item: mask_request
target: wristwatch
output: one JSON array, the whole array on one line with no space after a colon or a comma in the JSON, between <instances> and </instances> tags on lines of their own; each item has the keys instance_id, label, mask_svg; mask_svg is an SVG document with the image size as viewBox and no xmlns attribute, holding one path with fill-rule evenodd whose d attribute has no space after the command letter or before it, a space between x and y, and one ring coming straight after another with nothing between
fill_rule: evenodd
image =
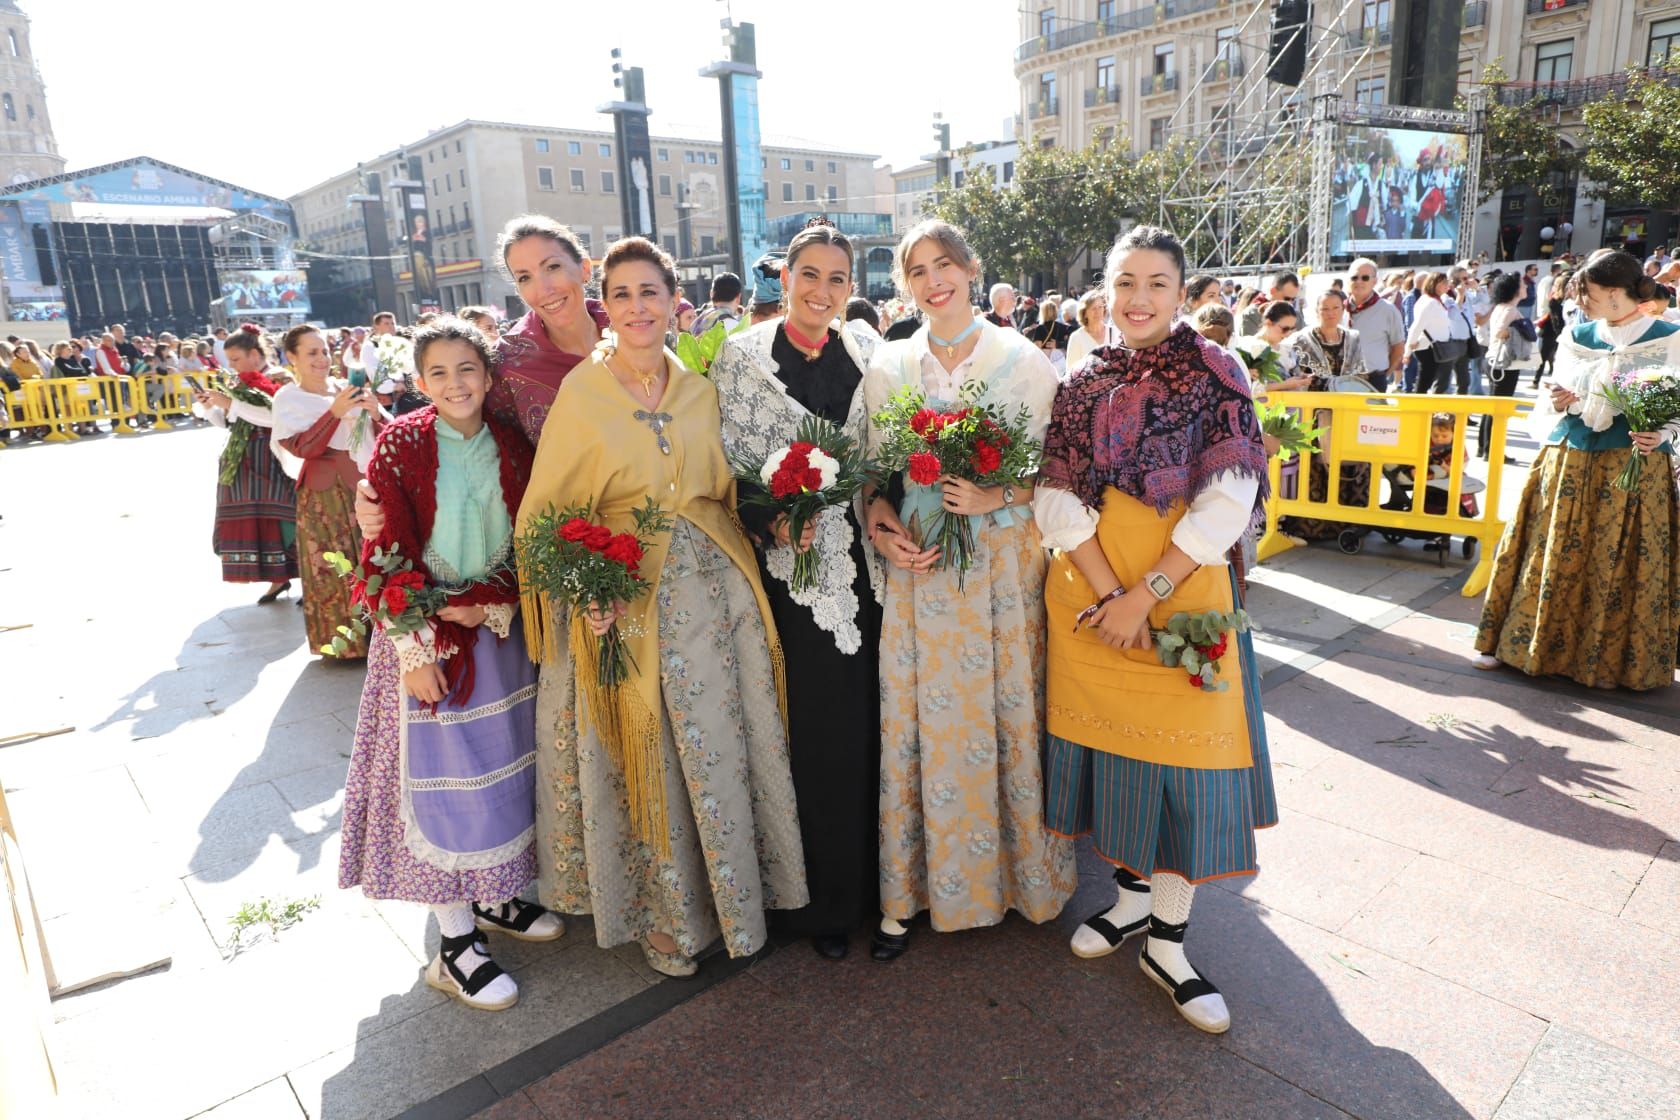
<instances>
[{"instance_id":1,"label":"wristwatch","mask_svg":"<svg viewBox=\"0 0 1680 1120\"><path fill-rule=\"evenodd\" d=\"M1011 507L1014 503L1015 497L1015 492L1011 484L1005 483L1002 487L1003 508Z\"/></svg>"},{"instance_id":2,"label":"wristwatch","mask_svg":"<svg viewBox=\"0 0 1680 1120\"><path fill-rule=\"evenodd\" d=\"M1175 585L1170 578L1159 571L1147 573L1143 581L1145 587L1158 601L1164 601L1172 595L1175 589Z\"/></svg>"}]
</instances>

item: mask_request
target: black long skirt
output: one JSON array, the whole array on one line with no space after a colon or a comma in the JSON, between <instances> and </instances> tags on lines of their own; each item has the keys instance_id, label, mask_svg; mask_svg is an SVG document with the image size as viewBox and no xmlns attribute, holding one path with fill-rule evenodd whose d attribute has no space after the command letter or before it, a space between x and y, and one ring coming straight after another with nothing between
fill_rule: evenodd
<instances>
[{"instance_id":1,"label":"black long skirt","mask_svg":"<svg viewBox=\"0 0 1680 1120\"><path fill-rule=\"evenodd\" d=\"M861 648L854 654L841 654L832 635L815 624L808 609L794 602L785 583L769 575L760 556L761 579L769 600L786 660L791 768L804 847L811 903L800 910L771 912L775 928L790 936L843 935L879 917L878 812L880 736L878 652L882 614L871 593L860 544L853 542L852 558L858 572L854 587L860 607Z\"/></svg>"}]
</instances>

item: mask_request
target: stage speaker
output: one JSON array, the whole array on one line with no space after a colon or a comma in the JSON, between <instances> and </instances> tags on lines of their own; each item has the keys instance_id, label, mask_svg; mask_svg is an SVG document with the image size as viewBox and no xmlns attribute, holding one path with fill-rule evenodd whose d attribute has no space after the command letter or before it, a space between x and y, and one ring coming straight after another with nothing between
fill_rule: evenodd
<instances>
[{"instance_id":1,"label":"stage speaker","mask_svg":"<svg viewBox=\"0 0 1680 1120\"><path fill-rule=\"evenodd\" d=\"M1392 43L1388 89L1389 101L1394 104L1445 110L1453 109L1457 91L1460 42L1462 31L1464 0L1411 0L1393 6L1391 31Z\"/></svg>"},{"instance_id":2,"label":"stage speaker","mask_svg":"<svg viewBox=\"0 0 1680 1120\"><path fill-rule=\"evenodd\" d=\"M1292 87L1299 86L1304 74L1309 41L1311 10L1310 0L1279 0L1271 14L1271 33L1267 78L1274 82Z\"/></svg>"}]
</instances>

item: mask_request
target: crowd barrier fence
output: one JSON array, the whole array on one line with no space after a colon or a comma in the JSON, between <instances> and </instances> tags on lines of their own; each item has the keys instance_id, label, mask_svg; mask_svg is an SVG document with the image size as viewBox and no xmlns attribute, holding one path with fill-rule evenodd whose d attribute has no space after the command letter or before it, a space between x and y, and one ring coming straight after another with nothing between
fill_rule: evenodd
<instances>
[{"instance_id":1,"label":"crowd barrier fence","mask_svg":"<svg viewBox=\"0 0 1680 1120\"><path fill-rule=\"evenodd\" d=\"M1256 549L1261 562L1299 544L1279 529L1280 518L1291 516L1341 522L1355 527L1342 535L1343 551L1356 552L1365 533L1373 529L1394 542L1407 537L1463 537L1479 546L1479 555L1461 593L1468 598L1483 593L1491 577L1494 553L1506 525L1499 515L1505 449L1510 421L1530 408L1529 401L1481 396L1399 394L1391 396L1295 391L1267 393L1266 402L1296 409L1327 433L1319 439L1319 453L1304 458L1294 496L1284 497L1280 489L1282 460L1274 455L1269 465L1271 496L1266 509L1266 527ZM1473 415L1490 425L1488 480L1485 485L1465 472L1468 421ZM1430 479L1431 429L1434 414L1451 414L1455 431L1444 478ZM1364 504L1343 503L1340 491L1344 465L1369 468ZM1322 461L1329 472L1323 500L1310 498L1311 459ZM1460 499L1467 493L1477 496L1479 508L1474 517L1464 514ZM1426 510L1430 491L1437 493L1440 512ZM1387 501L1381 500L1385 482L1391 495Z\"/></svg>"},{"instance_id":2,"label":"crowd barrier fence","mask_svg":"<svg viewBox=\"0 0 1680 1120\"><path fill-rule=\"evenodd\" d=\"M166 430L175 426L170 421L192 416L193 401L192 377L206 378L199 383L210 389L220 385L210 374L150 373L130 376L101 376L37 378L22 382L18 391L0 388L0 401L5 405L0 431L43 432L43 442L72 442L79 438L78 427L100 422L110 422L115 433L127 435L140 431L135 422L142 415L155 419L154 427Z\"/></svg>"}]
</instances>

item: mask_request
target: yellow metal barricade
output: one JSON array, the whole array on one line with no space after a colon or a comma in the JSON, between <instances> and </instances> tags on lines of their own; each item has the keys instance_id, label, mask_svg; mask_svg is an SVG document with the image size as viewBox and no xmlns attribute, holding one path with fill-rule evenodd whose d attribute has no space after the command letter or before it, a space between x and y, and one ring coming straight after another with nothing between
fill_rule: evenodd
<instances>
[{"instance_id":1,"label":"yellow metal barricade","mask_svg":"<svg viewBox=\"0 0 1680 1120\"><path fill-rule=\"evenodd\" d=\"M85 379L93 383L101 416L112 422L112 431L119 434L135 434L138 430L130 423L142 410L141 390L137 378L129 376L98 376Z\"/></svg>"},{"instance_id":2,"label":"yellow metal barricade","mask_svg":"<svg viewBox=\"0 0 1680 1120\"><path fill-rule=\"evenodd\" d=\"M1466 598L1482 594L1490 580L1494 552L1506 524L1499 515L1506 436L1511 419L1532 407L1512 398L1402 394L1394 396L1293 391L1268 393L1266 403L1297 409L1316 426L1328 429L1317 457L1328 469L1325 501L1310 500L1310 464L1303 463L1296 495L1287 499L1279 495L1281 460L1274 456L1270 463L1271 498L1267 506L1266 529L1257 547L1262 561L1298 544L1278 529L1279 518L1290 516L1336 521L1383 531L1472 538L1479 544L1479 557L1462 590ZM1477 517L1465 516L1460 505L1468 477L1464 472L1467 423L1470 416L1490 417L1489 474ZM1432 487L1445 495L1445 513L1425 511L1425 496L1430 490L1431 421L1437 412L1454 416L1454 436L1445 476ZM1339 491L1343 464L1368 464L1370 480L1363 505L1344 504ZM1386 466L1397 479L1411 484L1410 503L1380 501Z\"/></svg>"},{"instance_id":3,"label":"yellow metal barricade","mask_svg":"<svg viewBox=\"0 0 1680 1120\"><path fill-rule=\"evenodd\" d=\"M173 427L168 418L190 417L193 403L192 388L185 373L154 373L135 376L139 411L155 418L154 428L167 431Z\"/></svg>"},{"instance_id":4,"label":"yellow metal barricade","mask_svg":"<svg viewBox=\"0 0 1680 1120\"><path fill-rule=\"evenodd\" d=\"M43 442L71 442L79 438L71 425L92 421L93 415L90 402L96 398L93 388L85 383L90 379L78 377L38 379L24 383L25 393L32 397L33 414L42 418L43 425L51 428Z\"/></svg>"}]
</instances>

